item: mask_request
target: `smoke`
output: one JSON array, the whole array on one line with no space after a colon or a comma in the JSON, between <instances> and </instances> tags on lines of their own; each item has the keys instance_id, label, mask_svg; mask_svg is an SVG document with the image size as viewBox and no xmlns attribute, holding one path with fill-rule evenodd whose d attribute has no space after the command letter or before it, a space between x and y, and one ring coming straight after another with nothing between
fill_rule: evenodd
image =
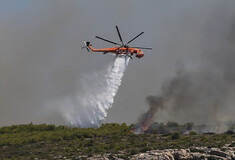
<instances>
[{"instance_id":1,"label":"smoke","mask_svg":"<svg viewBox=\"0 0 235 160\"><path fill-rule=\"evenodd\" d=\"M219 73L217 71L209 70L204 70L190 71L182 70L177 73L177 76L165 82L162 86L161 93L157 96L149 96L146 98L148 102L150 107L148 111L141 116L138 123L141 129L137 130L141 133L148 130L150 126L154 120L154 116L159 121L175 121L183 123L188 122L195 122L199 125L203 125L208 126L199 131L202 132L208 131L219 132L223 132L230 128L235 121L232 108L233 104L233 96L235 92L235 83L231 81L229 84L227 77L223 73L225 72Z\"/></svg>"},{"instance_id":2,"label":"smoke","mask_svg":"<svg viewBox=\"0 0 235 160\"><path fill-rule=\"evenodd\" d=\"M229 112L233 105L233 96L235 92L235 81L229 81L228 77L224 73L226 72L220 72L212 70L205 70L190 71L182 70L178 72L176 77L170 80L165 82L162 87L162 91L160 95L156 96L150 96L146 98L149 102L150 108L144 116L148 118L142 118L141 123L146 129L142 129L143 131L147 130L152 122L152 118L155 114L158 108L162 108L157 116L159 121L164 120L164 118L167 118L167 120L173 120L181 122L195 122L199 124L203 124L210 125L210 131L219 132L225 131L229 127L228 124L235 121L233 114ZM232 69L230 76L233 71ZM165 116L160 116L165 114Z\"/></svg>"},{"instance_id":3,"label":"smoke","mask_svg":"<svg viewBox=\"0 0 235 160\"><path fill-rule=\"evenodd\" d=\"M47 106L54 106L54 110L59 109L61 113L65 119L68 125L83 127L90 127L94 126L95 127L99 126L102 121L107 115L107 111L111 108L114 101L114 98L117 93L118 89L121 84L122 78L123 76L129 61L129 57L117 57L113 63L109 64L107 68L101 71L95 73L91 75L84 76L78 83L79 89L83 89L83 94L76 93L73 95L69 95L62 100L56 99L54 105L50 104Z\"/></svg>"},{"instance_id":4,"label":"smoke","mask_svg":"<svg viewBox=\"0 0 235 160\"><path fill-rule=\"evenodd\" d=\"M155 113L153 121L162 122L175 121L181 123L194 122L198 125L203 124L210 126L210 130L216 132L224 131L228 129L228 124L235 122L234 112L235 78L234 61L235 57L234 36L234 21L235 13L233 9L235 2L223 1L208 1L210 6L204 1L197 1L195 4L188 0L188 6L183 6L180 11L176 9L178 13L174 15L172 19L165 17L163 23L169 23L169 28L167 33L163 28L162 41L161 43L165 48L158 45L156 54L166 53L165 61L156 63L152 62L156 66L162 69L158 72L154 72L157 68L152 69L153 74L145 75L151 80L155 78L155 82L149 84L149 94L156 99L163 99L163 106ZM183 14L178 14L181 10ZM204 4L206 6L200 6ZM165 24L159 24L161 26Z\"/></svg>"},{"instance_id":5,"label":"smoke","mask_svg":"<svg viewBox=\"0 0 235 160\"><path fill-rule=\"evenodd\" d=\"M158 109L162 108L163 106L163 104L164 100L160 97L148 96L146 99L149 104L150 108L149 109L146 113L142 114L138 121L139 121L135 127L135 133L140 133L144 132L148 130L153 121L154 116Z\"/></svg>"}]
</instances>

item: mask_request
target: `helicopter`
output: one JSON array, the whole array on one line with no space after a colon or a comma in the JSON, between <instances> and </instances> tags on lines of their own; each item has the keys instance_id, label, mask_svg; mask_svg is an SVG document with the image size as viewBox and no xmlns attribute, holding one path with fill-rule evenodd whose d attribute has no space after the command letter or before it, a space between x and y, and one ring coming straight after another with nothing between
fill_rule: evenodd
<instances>
[{"instance_id":1,"label":"helicopter","mask_svg":"<svg viewBox=\"0 0 235 160\"><path fill-rule=\"evenodd\" d=\"M89 53L90 51L90 50L94 52L103 52L103 54L112 53L116 54L116 56L123 56L130 57L132 60L133 58L132 56L135 54L137 58L141 59L144 55L144 53L141 49L153 50L151 49L153 48L136 47L132 47L128 45L137 38L145 32L142 32L140 33L125 44L124 43L121 36L118 26L116 26L116 28L119 38L122 44L114 42L103 38L98 36L96 36L96 38L113 44L118 46L116 46L111 48L106 48L94 49L91 44L92 43L84 41L85 46L81 49L86 48Z\"/></svg>"}]
</instances>

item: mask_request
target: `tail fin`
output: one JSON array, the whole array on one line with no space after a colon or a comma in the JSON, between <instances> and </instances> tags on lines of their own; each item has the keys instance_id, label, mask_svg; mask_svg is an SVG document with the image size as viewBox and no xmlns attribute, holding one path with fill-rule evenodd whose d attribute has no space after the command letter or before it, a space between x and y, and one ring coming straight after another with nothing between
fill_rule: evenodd
<instances>
[{"instance_id":1,"label":"tail fin","mask_svg":"<svg viewBox=\"0 0 235 160\"><path fill-rule=\"evenodd\" d=\"M89 48L90 50L89 45L90 47L90 42L88 42L84 41L85 46L80 48L82 49L86 48L88 52L90 52Z\"/></svg>"},{"instance_id":2,"label":"tail fin","mask_svg":"<svg viewBox=\"0 0 235 160\"><path fill-rule=\"evenodd\" d=\"M84 41L85 45L88 46L90 45L90 42L89 41L85 42L87 41Z\"/></svg>"}]
</instances>

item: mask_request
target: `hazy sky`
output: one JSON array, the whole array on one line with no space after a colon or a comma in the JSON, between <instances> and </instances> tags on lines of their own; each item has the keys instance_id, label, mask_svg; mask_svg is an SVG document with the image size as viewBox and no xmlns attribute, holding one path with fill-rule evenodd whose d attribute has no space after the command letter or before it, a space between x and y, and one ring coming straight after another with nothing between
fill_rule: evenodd
<instances>
[{"instance_id":1,"label":"hazy sky","mask_svg":"<svg viewBox=\"0 0 235 160\"><path fill-rule=\"evenodd\" d=\"M146 50L144 58L131 60L123 78L122 84L114 100L113 107L109 110L106 122L135 123L140 114L148 109L145 98L150 95L157 95L161 93L161 88L164 82L176 76L178 70L182 68L188 71L200 71L206 69L217 69L224 73L228 71L227 75L234 76L230 69L234 67L231 59L235 57L224 52L234 53L234 37L235 33L233 29L235 25L235 1L227 0L149 0L144 1L140 0L96 0L77 1L73 0L37 0L33 1L29 0L0 0L0 126L23 123L47 123L64 124L64 120L56 110L48 108L48 104L53 101L76 93L83 94L82 89L79 89L78 81L84 76L101 70L114 59L114 57L101 54L89 53L81 49L84 40L92 42L94 48L111 47L113 45L94 38L97 35L118 42L119 39L114 26L118 25L124 41L128 42L134 36L143 31L143 35L132 43L133 46L152 47L152 51ZM168 117L163 120L179 120Z\"/></svg>"}]
</instances>

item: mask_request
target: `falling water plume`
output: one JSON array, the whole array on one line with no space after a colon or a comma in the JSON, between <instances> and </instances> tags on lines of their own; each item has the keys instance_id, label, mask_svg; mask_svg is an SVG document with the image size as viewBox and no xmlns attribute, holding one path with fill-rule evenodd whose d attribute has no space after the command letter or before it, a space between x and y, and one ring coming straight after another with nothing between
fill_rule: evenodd
<instances>
[{"instance_id":1,"label":"falling water plume","mask_svg":"<svg viewBox=\"0 0 235 160\"><path fill-rule=\"evenodd\" d=\"M100 125L107 115L107 111L111 108L114 101L114 98L121 84L122 78L129 62L129 58L125 57L117 57L112 63L107 66L109 67L101 71L88 76L84 76L84 77L80 82L82 83L82 87L84 91L82 95L77 93L74 95L68 96L62 100L63 102L59 104L61 113L68 124L72 126L87 127L96 127Z\"/></svg>"}]
</instances>

